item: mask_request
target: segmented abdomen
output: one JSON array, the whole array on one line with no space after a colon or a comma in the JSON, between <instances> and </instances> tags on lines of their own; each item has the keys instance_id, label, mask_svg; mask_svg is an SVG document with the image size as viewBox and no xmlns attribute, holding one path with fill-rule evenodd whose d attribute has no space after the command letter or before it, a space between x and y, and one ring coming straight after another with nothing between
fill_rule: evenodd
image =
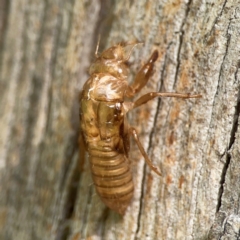
<instances>
[{"instance_id":1,"label":"segmented abdomen","mask_svg":"<svg viewBox=\"0 0 240 240\"><path fill-rule=\"evenodd\" d=\"M126 156L122 154L115 151L106 152L94 150L89 152L90 158L90 162L94 184L95 184L96 190L102 200L108 207L122 215L124 214L127 207L128 207L133 196L133 186L132 177L128 160Z\"/></svg>"}]
</instances>

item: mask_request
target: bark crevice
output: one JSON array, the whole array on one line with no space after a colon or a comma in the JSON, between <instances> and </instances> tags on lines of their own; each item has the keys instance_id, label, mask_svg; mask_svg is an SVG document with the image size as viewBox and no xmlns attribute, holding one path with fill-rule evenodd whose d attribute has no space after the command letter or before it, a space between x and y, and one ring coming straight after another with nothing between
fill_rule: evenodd
<instances>
[{"instance_id":1,"label":"bark crevice","mask_svg":"<svg viewBox=\"0 0 240 240\"><path fill-rule=\"evenodd\" d=\"M224 185L227 171L231 160L231 156L228 152L229 148L232 144L234 140L233 134L234 135L235 135L236 129L234 121L233 120L232 132L231 130L230 137L230 142L227 150L226 151L226 161L223 167L220 181L220 185L218 195L218 199L216 207L216 212L219 212L220 209L222 204L222 197L224 190ZM228 54L228 50L230 43L231 37L232 36L228 34L227 37L226 47L225 54L224 54L220 69L220 72L218 78L218 84L217 88L216 95L218 95L220 89L220 85L222 82L222 74L224 70L223 70L224 68L223 67L226 60L226 58ZM229 22L226 33L227 32L228 32L230 24L230 22ZM236 108L235 115L237 110Z\"/></svg>"}]
</instances>

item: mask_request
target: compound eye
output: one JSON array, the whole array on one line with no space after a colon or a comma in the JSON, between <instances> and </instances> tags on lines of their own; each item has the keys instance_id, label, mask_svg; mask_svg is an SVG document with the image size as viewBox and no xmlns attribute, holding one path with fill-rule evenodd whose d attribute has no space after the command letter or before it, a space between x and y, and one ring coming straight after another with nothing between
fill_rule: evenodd
<instances>
[{"instance_id":1,"label":"compound eye","mask_svg":"<svg viewBox=\"0 0 240 240\"><path fill-rule=\"evenodd\" d=\"M106 59L114 59L115 58L114 53L112 49L110 49L106 51L101 54L102 57Z\"/></svg>"},{"instance_id":2,"label":"compound eye","mask_svg":"<svg viewBox=\"0 0 240 240\"><path fill-rule=\"evenodd\" d=\"M117 47L113 47L105 51L101 54L101 58L102 57L106 59L122 60L123 58L123 52L122 47L118 46Z\"/></svg>"}]
</instances>

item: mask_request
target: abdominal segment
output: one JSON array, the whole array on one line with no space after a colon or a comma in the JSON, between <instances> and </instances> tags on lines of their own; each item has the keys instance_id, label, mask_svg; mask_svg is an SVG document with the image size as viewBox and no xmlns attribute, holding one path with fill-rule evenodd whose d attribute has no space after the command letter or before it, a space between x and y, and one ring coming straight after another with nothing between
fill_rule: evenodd
<instances>
[{"instance_id":1,"label":"abdominal segment","mask_svg":"<svg viewBox=\"0 0 240 240\"><path fill-rule=\"evenodd\" d=\"M90 152L90 160L92 175L96 190L101 199L108 207L122 215L124 214L126 209L129 205L133 196L133 186L132 177L128 160L126 156L115 151L109 152L99 152L95 150L95 151Z\"/></svg>"}]
</instances>

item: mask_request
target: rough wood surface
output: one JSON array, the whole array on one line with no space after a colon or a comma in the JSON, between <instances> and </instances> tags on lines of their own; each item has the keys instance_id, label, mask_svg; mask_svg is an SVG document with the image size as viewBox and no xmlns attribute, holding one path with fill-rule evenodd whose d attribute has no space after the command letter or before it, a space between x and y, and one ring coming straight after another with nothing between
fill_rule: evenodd
<instances>
[{"instance_id":1,"label":"rough wood surface","mask_svg":"<svg viewBox=\"0 0 240 240\"><path fill-rule=\"evenodd\" d=\"M240 193L240 119L240 0L184 1L175 0L163 1L125 0L121 1L73 0L68 1L58 0L20 0L16 1L0 0L0 168L0 239L36 240L117 239L192 239L239 239L240 225L239 199ZM161 168L164 177L159 177L149 170L134 143L130 155L135 187L134 198L126 214L123 218L109 210L102 204L95 192L92 182L87 160L84 164L78 146L79 123L78 118L78 93L88 76L87 68L93 59L97 38L101 34L100 51L119 41L139 40L145 43L134 50L131 60L131 77L156 48L160 54L152 80L139 95L151 91L169 91L201 93L204 98L197 100L158 99L132 112L129 116L130 122L140 132L141 140L153 162Z\"/></svg>"}]
</instances>

